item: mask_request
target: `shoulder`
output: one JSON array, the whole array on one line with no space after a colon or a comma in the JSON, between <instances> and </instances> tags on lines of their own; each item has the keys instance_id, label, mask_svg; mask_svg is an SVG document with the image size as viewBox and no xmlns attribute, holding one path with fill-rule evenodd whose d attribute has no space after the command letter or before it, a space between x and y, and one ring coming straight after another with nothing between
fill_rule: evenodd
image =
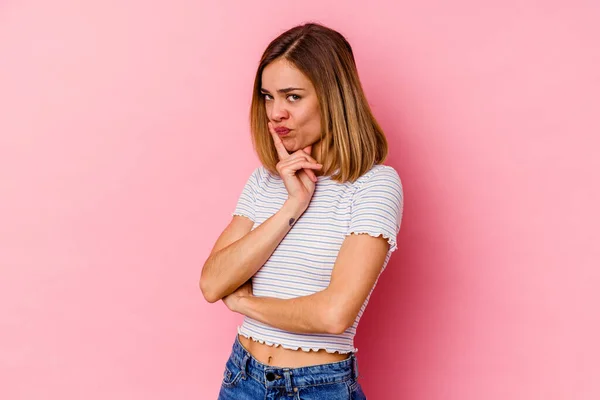
<instances>
[{"instance_id":1,"label":"shoulder","mask_svg":"<svg viewBox=\"0 0 600 400\"><path fill-rule=\"evenodd\" d=\"M353 205L363 204L371 207L378 206L382 206L386 203L400 209L403 207L403 202L404 196L402 184L399 174L393 167L385 165L378 164L359 178L355 183L355 187L352 199Z\"/></svg>"},{"instance_id":2,"label":"shoulder","mask_svg":"<svg viewBox=\"0 0 600 400\"><path fill-rule=\"evenodd\" d=\"M252 194L256 194L263 185L268 173L268 172L261 164L253 169L249 175L247 175L246 182L243 190Z\"/></svg>"},{"instance_id":3,"label":"shoulder","mask_svg":"<svg viewBox=\"0 0 600 400\"><path fill-rule=\"evenodd\" d=\"M249 179L253 181L253 182L257 184L264 180L269 174L268 170L262 165L259 165L253 169L250 175Z\"/></svg>"},{"instance_id":4,"label":"shoulder","mask_svg":"<svg viewBox=\"0 0 600 400\"><path fill-rule=\"evenodd\" d=\"M254 168L248 180L252 185L255 192L257 193L264 187L265 183L272 178L272 175L262 164Z\"/></svg>"},{"instance_id":5,"label":"shoulder","mask_svg":"<svg viewBox=\"0 0 600 400\"><path fill-rule=\"evenodd\" d=\"M401 189L402 185L401 179L397 171L391 166L381 164L377 164L355 181L355 185L358 190L365 187L370 187L380 185L392 186Z\"/></svg>"}]
</instances>

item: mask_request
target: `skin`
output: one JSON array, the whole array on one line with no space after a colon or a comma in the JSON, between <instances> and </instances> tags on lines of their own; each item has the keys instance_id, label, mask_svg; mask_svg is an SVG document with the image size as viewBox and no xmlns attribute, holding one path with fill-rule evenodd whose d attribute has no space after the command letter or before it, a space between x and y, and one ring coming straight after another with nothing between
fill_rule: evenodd
<instances>
[{"instance_id":1,"label":"skin","mask_svg":"<svg viewBox=\"0 0 600 400\"><path fill-rule=\"evenodd\" d=\"M284 146L289 154L312 145L312 155L318 154L321 134L320 108L315 88L307 77L290 63L283 59L278 59L265 67L262 74L262 89L267 116L274 127L284 126L292 130L285 136L281 137ZM283 93L278 90L297 87L297 89ZM320 175L320 171L315 171L316 175ZM317 158L317 162L322 163Z\"/></svg>"}]
</instances>

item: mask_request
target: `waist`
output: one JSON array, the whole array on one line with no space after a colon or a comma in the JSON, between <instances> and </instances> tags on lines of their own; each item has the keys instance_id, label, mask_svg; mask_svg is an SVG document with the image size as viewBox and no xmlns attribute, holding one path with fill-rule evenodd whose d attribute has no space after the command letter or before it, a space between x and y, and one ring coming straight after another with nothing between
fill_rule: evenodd
<instances>
[{"instance_id":1,"label":"waist","mask_svg":"<svg viewBox=\"0 0 600 400\"><path fill-rule=\"evenodd\" d=\"M300 367L279 367L266 365L260 362L245 349L240 342L237 335L228 362L232 363L240 369L240 373L253 377L254 379L268 387L289 387L291 391L292 386L312 386L330 383L345 382L352 378L357 380L358 376L358 368L356 356L352 353L348 355L349 357L341 361L323 364Z\"/></svg>"},{"instance_id":2,"label":"waist","mask_svg":"<svg viewBox=\"0 0 600 400\"><path fill-rule=\"evenodd\" d=\"M307 352L301 349L295 350L287 349L280 346L272 346L255 341L238 333L236 340L240 347L261 363L270 366L284 368L294 368L303 367L342 361L350 358L352 354L329 353L323 349Z\"/></svg>"}]
</instances>

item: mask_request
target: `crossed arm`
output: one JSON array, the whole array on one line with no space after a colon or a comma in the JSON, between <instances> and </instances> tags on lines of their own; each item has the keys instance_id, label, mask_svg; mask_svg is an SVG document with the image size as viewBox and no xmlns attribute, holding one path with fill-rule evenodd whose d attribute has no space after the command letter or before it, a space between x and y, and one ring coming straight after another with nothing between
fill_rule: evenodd
<instances>
[{"instance_id":1,"label":"crossed arm","mask_svg":"<svg viewBox=\"0 0 600 400\"><path fill-rule=\"evenodd\" d=\"M346 237L335 261L329 286L322 291L306 296L289 299L252 296L249 283L242 285L239 289L223 299L225 303L231 310L283 330L300 333L320 333L339 334L352 326L361 307L380 274L389 246L387 240L381 236L373 237L367 234L353 234Z\"/></svg>"}]
</instances>

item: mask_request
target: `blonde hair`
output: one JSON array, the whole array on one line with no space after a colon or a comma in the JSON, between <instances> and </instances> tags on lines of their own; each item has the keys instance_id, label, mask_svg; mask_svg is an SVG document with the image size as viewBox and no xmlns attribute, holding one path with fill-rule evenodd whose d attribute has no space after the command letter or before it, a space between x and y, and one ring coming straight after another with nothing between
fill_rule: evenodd
<instances>
[{"instance_id":1,"label":"blonde hair","mask_svg":"<svg viewBox=\"0 0 600 400\"><path fill-rule=\"evenodd\" d=\"M250 111L250 126L253 146L263 166L272 173L277 175L276 166L279 161L272 137L267 126L268 119L261 89L262 72L267 65L278 59L284 59L307 76L315 88L319 103L322 132L318 155L312 154L323 166L322 170L323 175L331 175L331 179L339 182L354 181L370 169L373 165L383 163L387 157L388 147L386 137L371 111L360 82L351 46L340 33L317 23L307 23L292 28L275 38L268 46L261 57L255 78Z\"/></svg>"}]
</instances>

